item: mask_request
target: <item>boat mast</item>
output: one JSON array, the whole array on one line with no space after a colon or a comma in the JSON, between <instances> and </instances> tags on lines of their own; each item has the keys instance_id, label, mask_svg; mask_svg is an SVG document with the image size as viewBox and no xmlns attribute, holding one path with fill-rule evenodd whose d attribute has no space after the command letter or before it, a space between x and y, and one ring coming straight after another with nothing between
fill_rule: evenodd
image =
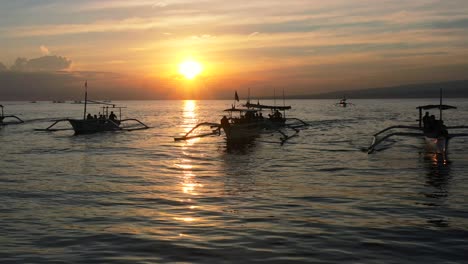
<instances>
[{"instance_id":1,"label":"boat mast","mask_svg":"<svg viewBox=\"0 0 468 264\"><path fill-rule=\"evenodd\" d=\"M276 108L276 88L274 88L274 105Z\"/></svg>"},{"instance_id":2,"label":"boat mast","mask_svg":"<svg viewBox=\"0 0 468 264\"><path fill-rule=\"evenodd\" d=\"M283 89L283 107L286 107L285 106L285 96L284 87ZM283 115L285 119L286 117L286 113L285 108L284 108L283 109Z\"/></svg>"},{"instance_id":3,"label":"boat mast","mask_svg":"<svg viewBox=\"0 0 468 264\"><path fill-rule=\"evenodd\" d=\"M440 88L440 104L439 108L440 112L440 121L442 121L442 88Z\"/></svg>"},{"instance_id":4,"label":"boat mast","mask_svg":"<svg viewBox=\"0 0 468 264\"><path fill-rule=\"evenodd\" d=\"M87 119L86 118L87 102L87 79L85 82L85 98L84 111L83 120Z\"/></svg>"}]
</instances>

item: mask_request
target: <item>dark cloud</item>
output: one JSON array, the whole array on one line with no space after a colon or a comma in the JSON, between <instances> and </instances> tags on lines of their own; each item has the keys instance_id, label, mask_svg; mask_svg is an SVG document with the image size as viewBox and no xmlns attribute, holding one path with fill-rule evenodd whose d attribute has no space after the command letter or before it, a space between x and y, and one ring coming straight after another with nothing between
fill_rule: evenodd
<instances>
[{"instance_id":1,"label":"dark cloud","mask_svg":"<svg viewBox=\"0 0 468 264\"><path fill-rule=\"evenodd\" d=\"M27 101L32 100L82 100L84 93L84 84L87 79L88 83L88 95L90 99L99 100L107 99L116 100L152 99L165 98L165 91L169 90L164 84L153 81L146 82L142 80L121 74L109 72L78 72L58 71L54 72L44 71L0 71L0 100L23 100ZM162 89L155 89L157 87Z\"/></svg>"},{"instance_id":2,"label":"dark cloud","mask_svg":"<svg viewBox=\"0 0 468 264\"><path fill-rule=\"evenodd\" d=\"M4 64L0 62L0 71L6 71L7 69L7 68Z\"/></svg>"},{"instance_id":3,"label":"dark cloud","mask_svg":"<svg viewBox=\"0 0 468 264\"><path fill-rule=\"evenodd\" d=\"M32 71L30 72L39 71L58 71L67 69L71 66L72 62L70 59L63 57L53 55L55 56L45 56L28 60L29 59L23 58L17 58L14 65L11 66L10 70L15 71Z\"/></svg>"}]
</instances>

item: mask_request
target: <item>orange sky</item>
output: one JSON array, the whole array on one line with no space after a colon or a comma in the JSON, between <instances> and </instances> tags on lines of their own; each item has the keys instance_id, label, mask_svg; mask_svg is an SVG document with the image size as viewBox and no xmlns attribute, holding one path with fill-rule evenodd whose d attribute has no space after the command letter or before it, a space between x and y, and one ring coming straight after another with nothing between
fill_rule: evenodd
<instances>
[{"instance_id":1,"label":"orange sky","mask_svg":"<svg viewBox=\"0 0 468 264\"><path fill-rule=\"evenodd\" d=\"M0 13L0 78L1 90L22 85L18 97L34 94L53 96L77 97L85 78L100 95L111 91L119 98L143 99L174 98L217 98L231 95L233 90L246 91L249 87L256 96L271 96L273 89L285 89L290 95L311 94L330 91L424 82L432 82L466 78L468 71L468 2L464 0L439 1L433 0L416 0L412 1L394 0L379 1L371 0L294 0L290 1L242 0L231 2L210 0L200 1L179 0L151 1L147 0L121 1L70 1L47 0L27 3L10 1L3 4ZM178 74L178 65L189 58L203 64L203 72L191 81Z\"/></svg>"}]
</instances>

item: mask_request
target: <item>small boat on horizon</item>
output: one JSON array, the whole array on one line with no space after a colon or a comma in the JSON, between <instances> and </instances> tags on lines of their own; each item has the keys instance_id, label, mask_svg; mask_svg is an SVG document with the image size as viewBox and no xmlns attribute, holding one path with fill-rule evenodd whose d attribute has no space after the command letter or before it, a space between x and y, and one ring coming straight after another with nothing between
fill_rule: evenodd
<instances>
[{"instance_id":1,"label":"small boat on horizon","mask_svg":"<svg viewBox=\"0 0 468 264\"><path fill-rule=\"evenodd\" d=\"M354 104L347 102L347 99L345 95L339 102L335 104L336 106L345 107L354 105Z\"/></svg>"},{"instance_id":2,"label":"small boat on horizon","mask_svg":"<svg viewBox=\"0 0 468 264\"><path fill-rule=\"evenodd\" d=\"M57 120L51 125L45 129L36 129L36 131L45 131L50 132L64 130L71 130L69 129L56 129L52 127L62 122L69 122L76 135L110 131L129 131L146 129L150 128L148 126L139 120L134 118L126 119L122 119L122 109L127 107L119 107L109 103L90 100L87 97L87 82L85 82L85 95L84 106L83 119L63 119ZM100 113L99 111L99 116L94 114L94 116L87 112L87 103L103 105ZM122 127L122 123L131 121L135 122L137 127L127 128ZM113 111L113 110L119 111L119 117Z\"/></svg>"}]
</instances>

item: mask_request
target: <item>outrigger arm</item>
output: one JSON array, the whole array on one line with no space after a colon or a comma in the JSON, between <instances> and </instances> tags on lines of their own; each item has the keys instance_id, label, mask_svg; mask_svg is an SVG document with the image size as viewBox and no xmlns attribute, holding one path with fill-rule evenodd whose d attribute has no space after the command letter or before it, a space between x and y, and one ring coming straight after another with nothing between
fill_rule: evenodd
<instances>
[{"instance_id":1,"label":"outrigger arm","mask_svg":"<svg viewBox=\"0 0 468 264\"><path fill-rule=\"evenodd\" d=\"M3 105L0 105L1 112L0 115L0 125L16 124L23 123L25 122L20 118L14 115L4 115ZM10 122L4 123L3 120L7 119L5 118L13 118L19 121L17 122L12 123Z\"/></svg>"},{"instance_id":2,"label":"outrigger arm","mask_svg":"<svg viewBox=\"0 0 468 264\"><path fill-rule=\"evenodd\" d=\"M190 140L188 139L199 138L204 137L212 135L220 135L221 131L221 125L217 123L205 122L198 124L189 131L183 136L174 138L175 141ZM213 132L198 135L190 136L191 133L201 126L210 126L210 128L217 128L213 130L211 131Z\"/></svg>"},{"instance_id":3,"label":"outrigger arm","mask_svg":"<svg viewBox=\"0 0 468 264\"><path fill-rule=\"evenodd\" d=\"M396 132L387 135L379 139L378 140L375 136L373 139L372 145L367 148L367 153L370 154L374 152L375 151L375 147L387 139L393 136L405 136L416 137L420 137L424 134L420 133L401 132Z\"/></svg>"},{"instance_id":4,"label":"outrigger arm","mask_svg":"<svg viewBox=\"0 0 468 264\"><path fill-rule=\"evenodd\" d=\"M373 139L371 144L366 150L368 154L370 154L374 152L376 146L378 145L387 139L393 136L402 136L419 137L423 135L422 130L422 128L414 126L396 125L398 126L391 126L382 130L377 133L373 135ZM418 130L422 132L420 133L398 132L391 133L381 138L378 138L378 136L385 132L386 132L393 129L397 129L399 128L409 129Z\"/></svg>"}]
</instances>

